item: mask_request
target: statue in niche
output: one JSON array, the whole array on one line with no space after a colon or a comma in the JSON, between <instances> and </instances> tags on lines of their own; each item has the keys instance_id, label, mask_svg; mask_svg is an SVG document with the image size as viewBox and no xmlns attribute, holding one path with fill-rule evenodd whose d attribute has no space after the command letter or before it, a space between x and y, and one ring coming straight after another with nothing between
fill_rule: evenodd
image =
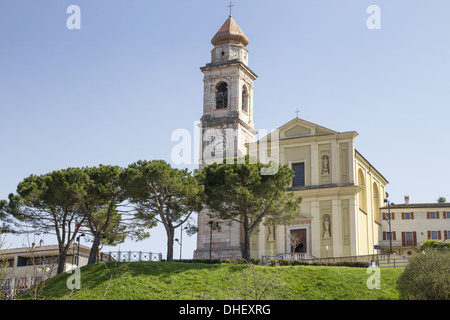
<instances>
[{"instance_id":1,"label":"statue in niche","mask_svg":"<svg viewBox=\"0 0 450 320\"><path fill-rule=\"evenodd\" d=\"M325 238L329 238L331 237L330 224L330 220L328 217L324 219L323 226L323 237Z\"/></svg>"},{"instance_id":2,"label":"statue in niche","mask_svg":"<svg viewBox=\"0 0 450 320\"><path fill-rule=\"evenodd\" d=\"M329 157L327 156L323 156L322 159L322 175L325 175L330 173L329 166Z\"/></svg>"},{"instance_id":3,"label":"statue in niche","mask_svg":"<svg viewBox=\"0 0 450 320\"><path fill-rule=\"evenodd\" d=\"M268 242L272 242L275 241L275 226L273 225L269 225L268 228L268 233L266 241Z\"/></svg>"}]
</instances>

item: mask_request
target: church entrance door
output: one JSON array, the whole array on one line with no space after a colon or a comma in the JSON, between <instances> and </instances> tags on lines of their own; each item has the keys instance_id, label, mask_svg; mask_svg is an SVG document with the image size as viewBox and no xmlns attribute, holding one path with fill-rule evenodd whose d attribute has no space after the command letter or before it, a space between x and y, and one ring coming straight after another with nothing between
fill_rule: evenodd
<instances>
[{"instance_id":1,"label":"church entrance door","mask_svg":"<svg viewBox=\"0 0 450 320\"><path fill-rule=\"evenodd\" d=\"M307 234L306 229L296 229L289 232L291 232L290 236L291 242L291 253L306 253L307 251Z\"/></svg>"}]
</instances>

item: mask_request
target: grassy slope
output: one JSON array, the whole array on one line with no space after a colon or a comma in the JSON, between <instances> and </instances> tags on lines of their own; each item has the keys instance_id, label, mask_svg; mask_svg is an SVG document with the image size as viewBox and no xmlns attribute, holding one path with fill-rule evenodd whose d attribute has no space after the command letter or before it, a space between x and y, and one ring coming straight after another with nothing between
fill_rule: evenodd
<instances>
[{"instance_id":1,"label":"grassy slope","mask_svg":"<svg viewBox=\"0 0 450 320\"><path fill-rule=\"evenodd\" d=\"M249 288L257 287L260 289L269 288L268 293L262 296L265 299L300 300L319 300L338 299L347 300L398 299L398 294L395 288L395 281L404 270L398 269L381 269L381 289L368 289L366 285L367 279L371 276L365 268L311 266L270 267L252 266L250 270L246 265L222 264L217 264L150 262L134 262L132 263L112 263L92 265L81 268L81 289L71 292L66 285L69 274L63 274L47 281L41 297L45 299L67 299L70 294L70 299L82 299L93 300L108 299L121 300L128 299L171 300L214 299L224 300L231 299L260 299ZM267 284L275 279L273 287Z\"/></svg>"}]
</instances>

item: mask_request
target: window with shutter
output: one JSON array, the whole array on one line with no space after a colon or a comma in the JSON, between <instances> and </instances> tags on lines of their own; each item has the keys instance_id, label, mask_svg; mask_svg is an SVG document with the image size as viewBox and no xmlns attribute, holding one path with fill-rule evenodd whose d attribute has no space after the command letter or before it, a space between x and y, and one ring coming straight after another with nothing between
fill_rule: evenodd
<instances>
[{"instance_id":1,"label":"window with shutter","mask_svg":"<svg viewBox=\"0 0 450 320\"><path fill-rule=\"evenodd\" d=\"M413 233L411 232L405 232L405 245L413 245Z\"/></svg>"}]
</instances>

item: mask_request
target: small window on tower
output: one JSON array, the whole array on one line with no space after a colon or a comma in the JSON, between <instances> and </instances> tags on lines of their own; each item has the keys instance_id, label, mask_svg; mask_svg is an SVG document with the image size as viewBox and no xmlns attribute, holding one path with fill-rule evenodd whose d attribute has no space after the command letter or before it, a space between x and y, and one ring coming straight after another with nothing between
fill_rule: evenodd
<instances>
[{"instance_id":1,"label":"small window on tower","mask_svg":"<svg viewBox=\"0 0 450 320\"><path fill-rule=\"evenodd\" d=\"M244 85L242 89L242 108L243 112L247 113L248 115L249 103L249 97L247 89L245 85Z\"/></svg>"},{"instance_id":2,"label":"small window on tower","mask_svg":"<svg viewBox=\"0 0 450 320\"><path fill-rule=\"evenodd\" d=\"M216 106L216 109L224 109L228 107L228 86L226 83L222 82L217 86Z\"/></svg>"}]
</instances>

